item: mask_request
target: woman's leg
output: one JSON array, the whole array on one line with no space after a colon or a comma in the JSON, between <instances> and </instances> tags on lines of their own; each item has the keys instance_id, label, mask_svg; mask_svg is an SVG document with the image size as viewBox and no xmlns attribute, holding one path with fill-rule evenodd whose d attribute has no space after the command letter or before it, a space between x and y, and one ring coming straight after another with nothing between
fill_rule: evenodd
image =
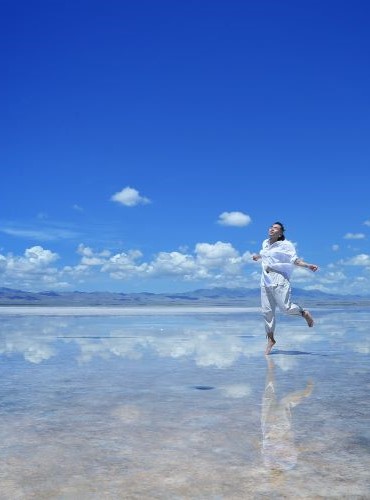
<instances>
[{"instance_id":1,"label":"woman's leg","mask_svg":"<svg viewBox=\"0 0 370 500\"><path fill-rule=\"evenodd\" d=\"M262 312L264 319L265 329L268 342L266 347L265 354L269 354L273 346L276 342L274 338L274 334L276 322L275 311L276 313L276 304L274 296L273 289L269 287L261 287L261 300Z\"/></svg>"},{"instance_id":2,"label":"woman's leg","mask_svg":"<svg viewBox=\"0 0 370 500\"><path fill-rule=\"evenodd\" d=\"M261 287L261 299L262 313L264 318L265 330L267 335L271 334L273 335L275 330L276 322L275 312L276 310L276 304L272 288L270 287Z\"/></svg>"},{"instance_id":3,"label":"woman's leg","mask_svg":"<svg viewBox=\"0 0 370 500\"><path fill-rule=\"evenodd\" d=\"M285 280L284 284L279 285L276 290L275 295L276 302L280 310L285 313L291 315L302 315L303 310L301 306L292 302L291 299L291 286L288 280Z\"/></svg>"},{"instance_id":4,"label":"woman's leg","mask_svg":"<svg viewBox=\"0 0 370 500\"><path fill-rule=\"evenodd\" d=\"M299 305L291 301L291 287L290 283L287 279L284 284L278 286L275 295L276 302L278 306L281 310L287 314L292 315L301 315L306 321L309 327L312 327L314 323L313 319L309 311L305 310Z\"/></svg>"}]
</instances>

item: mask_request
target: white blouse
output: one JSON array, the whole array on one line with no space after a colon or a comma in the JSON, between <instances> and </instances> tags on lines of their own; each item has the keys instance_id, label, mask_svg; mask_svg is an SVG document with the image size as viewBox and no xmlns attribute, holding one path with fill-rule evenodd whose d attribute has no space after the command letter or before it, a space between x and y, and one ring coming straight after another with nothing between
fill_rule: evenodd
<instances>
[{"instance_id":1,"label":"white blouse","mask_svg":"<svg viewBox=\"0 0 370 500\"><path fill-rule=\"evenodd\" d=\"M294 268L294 263L298 258L294 245L289 240L277 241L270 245L268 238L262 242L262 248L260 252L262 262L262 275L261 284L266 286L275 284L276 280L271 275L271 271L275 271L279 273L289 280Z\"/></svg>"}]
</instances>

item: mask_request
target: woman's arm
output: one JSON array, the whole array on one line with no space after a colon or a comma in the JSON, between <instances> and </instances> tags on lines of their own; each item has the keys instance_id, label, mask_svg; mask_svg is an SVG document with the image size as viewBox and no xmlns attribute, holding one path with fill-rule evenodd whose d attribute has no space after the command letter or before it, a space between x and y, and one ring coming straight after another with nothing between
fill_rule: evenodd
<instances>
[{"instance_id":1,"label":"woman's arm","mask_svg":"<svg viewBox=\"0 0 370 500\"><path fill-rule=\"evenodd\" d=\"M314 264L306 263L303 259L297 258L294 262L294 264L300 267L306 268L309 269L314 272L318 270L318 266Z\"/></svg>"}]
</instances>

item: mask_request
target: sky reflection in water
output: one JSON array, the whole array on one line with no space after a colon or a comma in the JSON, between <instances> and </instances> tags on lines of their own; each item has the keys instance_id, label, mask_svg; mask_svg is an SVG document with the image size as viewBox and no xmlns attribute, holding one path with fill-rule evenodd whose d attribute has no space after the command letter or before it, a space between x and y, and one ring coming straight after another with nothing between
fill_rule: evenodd
<instances>
[{"instance_id":1,"label":"sky reflection in water","mask_svg":"<svg viewBox=\"0 0 370 500\"><path fill-rule=\"evenodd\" d=\"M1 394L1 416L2 498L139 498L210 498L241 499L275 495L285 498L344 497L367 496L369 492L370 434L368 423L370 378L368 366L370 347L369 327L370 311L349 309L339 311L315 310L316 326L311 330L295 319L279 316L276 347L267 359L263 354L265 342L262 322L258 313L130 316L0 316Z\"/></svg>"}]
</instances>

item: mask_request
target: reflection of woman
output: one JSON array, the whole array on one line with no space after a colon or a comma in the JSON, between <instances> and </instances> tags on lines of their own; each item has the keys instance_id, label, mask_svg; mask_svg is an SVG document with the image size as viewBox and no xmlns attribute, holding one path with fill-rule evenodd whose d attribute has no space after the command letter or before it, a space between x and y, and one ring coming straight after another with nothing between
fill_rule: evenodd
<instances>
[{"instance_id":1,"label":"reflection of woman","mask_svg":"<svg viewBox=\"0 0 370 500\"><path fill-rule=\"evenodd\" d=\"M314 323L311 313L291 301L291 292L290 277L293 271L294 265L310 269L312 271L317 271L318 265L306 263L298 257L294 245L289 241L285 239L284 233L285 229L282 223L276 222L269 229L269 238L263 241L260 253L252 256L253 260L257 261L261 259L262 263L261 288L261 298L262 312L264 317L266 334L268 341L265 354L269 354L275 342L274 335L276 321L275 316L276 306L284 312L290 315L302 315L310 328Z\"/></svg>"},{"instance_id":2,"label":"reflection of woman","mask_svg":"<svg viewBox=\"0 0 370 500\"><path fill-rule=\"evenodd\" d=\"M270 357L267 358L268 368L266 380L266 385L263 398L262 405L261 425L262 431L262 453L265 466L270 469L287 470L294 468L297 461L298 452L294 442L294 435L291 422L292 417L291 413L291 409L300 403L303 399L311 394L313 386L313 382L308 382L306 388L300 391L291 392L278 401L275 393L274 364Z\"/></svg>"}]
</instances>

